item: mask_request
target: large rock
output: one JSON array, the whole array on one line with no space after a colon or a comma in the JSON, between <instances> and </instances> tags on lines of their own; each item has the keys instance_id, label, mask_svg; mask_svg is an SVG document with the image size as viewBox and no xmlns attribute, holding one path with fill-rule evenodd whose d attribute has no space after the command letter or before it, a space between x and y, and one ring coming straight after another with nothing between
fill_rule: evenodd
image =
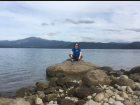
<instances>
[{"instance_id":1,"label":"large rock","mask_svg":"<svg viewBox=\"0 0 140 105\"><path fill-rule=\"evenodd\" d=\"M140 73L140 66L136 66L138 67L134 67L131 69L131 73Z\"/></svg>"},{"instance_id":2,"label":"large rock","mask_svg":"<svg viewBox=\"0 0 140 105\"><path fill-rule=\"evenodd\" d=\"M16 91L16 96L19 97L23 97L27 94L25 93L31 92L31 90L27 88L22 88Z\"/></svg>"},{"instance_id":3,"label":"large rock","mask_svg":"<svg viewBox=\"0 0 140 105\"><path fill-rule=\"evenodd\" d=\"M12 99L9 98L5 98L1 97L0 100L0 105L32 105L30 103L26 101L22 98Z\"/></svg>"},{"instance_id":4,"label":"large rock","mask_svg":"<svg viewBox=\"0 0 140 105\"><path fill-rule=\"evenodd\" d=\"M136 82L139 82L140 77L140 73L136 73L131 75L130 76L129 78Z\"/></svg>"},{"instance_id":5,"label":"large rock","mask_svg":"<svg viewBox=\"0 0 140 105\"><path fill-rule=\"evenodd\" d=\"M74 101L68 99L64 99L62 100L60 105L75 105L74 102Z\"/></svg>"},{"instance_id":6,"label":"large rock","mask_svg":"<svg viewBox=\"0 0 140 105\"><path fill-rule=\"evenodd\" d=\"M26 96L23 98L31 104L31 105L34 104L35 101L38 97L38 95L32 95L30 96Z\"/></svg>"},{"instance_id":7,"label":"large rock","mask_svg":"<svg viewBox=\"0 0 140 105\"><path fill-rule=\"evenodd\" d=\"M117 83L121 86L128 86L133 89L135 89L136 85L134 81L130 79L127 79L129 78L124 75L121 75L119 79L119 83Z\"/></svg>"},{"instance_id":8,"label":"large rock","mask_svg":"<svg viewBox=\"0 0 140 105\"><path fill-rule=\"evenodd\" d=\"M46 70L46 72L47 76L51 76L55 77L53 76L60 77L64 77L62 76L71 74L73 75L73 74L75 75L76 74L80 75L79 74L87 73L86 72L97 69L97 68L101 68L89 62L83 61L85 60L76 61L72 63L70 59L67 59L67 60L61 63L56 64L48 67Z\"/></svg>"},{"instance_id":9,"label":"large rock","mask_svg":"<svg viewBox=\"0 0 140 105\"><path fill-rule=\"evenodd\" d=\"M44 88L48 88L49 87L49 83L43 82L44 81L40 81L36 83L36 86L39 87Z\"/></svg>"},{"instance_id":10,"label":"large rock","mask_svg":"<svg viewBox=\"0 0 140 105\"><path fill-rule=\"evenodd\" d=\"M90 86L88 87L99 85L97 84L105 85L109 85L111 82L110 77L109 79L109 75L108 77L107 74L101 70L93 70L88 72L87 72L83 78L83 80L82 80L85 85Z\"/></svg>"},{"instance_id":11,"label":"large rock","mask_svg":"<svg viewBox=\"0 0 140 105\"><path fill-rule=\"evenodd\" d=\"M82 98L87 97L90 93L90 92L89 88L81 87L77 89L76 92L78 98Z\"/></svg>"}]
</instances>

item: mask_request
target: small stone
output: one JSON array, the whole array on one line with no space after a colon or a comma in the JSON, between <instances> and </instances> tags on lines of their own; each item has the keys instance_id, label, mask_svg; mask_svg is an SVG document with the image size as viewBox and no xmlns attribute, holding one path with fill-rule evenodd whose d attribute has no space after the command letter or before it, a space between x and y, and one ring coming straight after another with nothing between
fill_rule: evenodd
<instances>
[{"instance_id":1,"label":"small stone","mask_svg":"<svg viewBox=\"0 0 140 105\"><path fill-rule=\"evenodd\" d=\"M115 94L109 89L107 91L106 89L106 93L110 96L109 97Z\"/></svg>"},{"instance_id":2,"label":"small stone","mask_svg":"<svg viewBox=\"0 0 140 105\"><path fill-rule=\"evenodd\" d=\"M96 95L96 93L92 94L92 97L95 97Z\"/></svg>"},{"instance_id":3,"label":"small stone","mask_svg":"<svg viewBox=\"0 0 140 105\"><path fill-rule=\"evenodd\" d=\"M98 103L102 105L104 102L102 101Z\"/></svg>"},{"instance_id":4,"label":"small stone","mask_svg":"<svg viewBox=\"0 0 140 105\"><path fill-rule=\"evenodd\" d=\"M113 101L113 105L125 105L119 101L115 101L114 103Z\"/></svg>"},{"instance_id":5,"label":"small stone","mask_svg":"<svg viewBox=\"0 0 140 105\"><path fill-rule=\"evenodd\" d=\"M129 100L125 100L124 103L124 105L134 105L134 102L133 102Z\"/></svg>"},{"instance_id":6,"label":"small stone","mask_svg":"<svg viewBox=\"0 0 140 105\"><path fill-rule=\"evenodd\" d=\"M114 101L115 103L115 100L111 98L110 97L108 103L113 104Z\"/></svg>"},{"instance_id":7,"label":"small stone","mask_svg":"<svg viewBox=\"0 0 140 105\"><path fill-rule=\"evenodd\" d=\"M83 105L100 105L100 104L92 100L88 101Z\"/></svg>"},{"instance_id":8,"label":"small stone","mask_svg":"<svg viewBox=\"0 0 140 105\"><path fill-rule=\"evenodd\" d=\"M112 96L113 99L115 99L115 96Z\"/></svg>"},{"instance_id":9,"label":"small stone","mask_svg":"<svg viewBox=\"0 0 140 105\"><path fill-rule=\"evenodd\" d=\"M117 88L121 87L117 84L115 84L115 87Z\"/></svg>"},{"instance_id":10,"label":"small stone","mask_svg":"<svg viewBox=\"0 0 140 105\"><path fill-rule=\"evenodd\" d=\"M65 99L70 99L70 97L65 97Z\"/></svg>"},{"instance_id":11,"label":"small stone","mask_svg":"<svg viewBox=\"0 0 140 105\"><path fill-rule=\"evenodd\" d=\"M124 101L124 98L123 98L118 95L114 96L117 98L114 98L118 101Z\"/></svg>"},{"instance_id":12,"label":"small stone","mask_svg":"<svg viewBox=\"0 0 140 105\"><path fill-rule=\"evenodd\" d=\"M138 96L134 95L133 96L134 99L138 99Z\"/></svg>"},{"instance_id":13,"label":"small stone","mask_svg":"<svg viewBox=\"0 0 140 105\"><path fill-rule=\"evenodd\" d=\"M92 97L93 96L87 96L87 98L89 101Z\"/></svg>"},{"instance_id":14,"label":"small stone","mask_svg":"<svg viewBox=\"0 0 140 105\"><path fill-rule=\"evenodd\" d=\"M105 103L109 102L108 101L108 98L104 98L103 101Z\"/></svg>"},{"instance_id":15,"label":"small stone","mask_svg":"<svg viewBox=\"0 0 140 105\"><path fill-rule=\"evenodd\" d=\"M121 86L117 88L119 89L117 90L126 91L126 87L128 86Z\"/></svg>"},{"instance_id":16,"label":"small stone","mask_svg":"<svg viewBox=\"0 0 140 105\"><path fill-rule=\"evenodd\" d=\"M109 105L111 104L105 103L102 105Z\"/></svg>"},{"instance_id":17,"label":"small stone","mask_svg":"<svg viewBox=\"0 0 140 105\"><path fill-rule=\"evenodd\" d=\"M38 98L35 100L35 104L42 104L43 103L42 99Z\"/></svg>"},{"instance_id":18,"label":"small stone","mask_svg":"<svg viewBox=\"0 0 140 105\"><path fill-rule=\"evenodd\" d=\"M104 94L102 93L100 93L96 95L94 99L96 102L100 102L104 97Z\"/></svg>"},{"instance_id":19,"label":"small stone","mask_svg":"<svg viewBox=\"0 0 140 105\"><path fill-rule=\"evenodd\" d=\"M57 104L57 101L54 101L54 104Z\"/></svg>"},{"instance_id":20,"label":"small stone","mask_svg":"<svg viewBox=\"0 0 140 105\"><path fill-rule=\"evenodd\" d=\"M59 88L59 92L63 93L62 92L65 90L60 89Z\"/></svg>"},{"instance_id":21,"label":"small stone","mask_svg":"<svg viewBox=\"0 0 140 105\"><path fill-rule=\"evenodd\" d=\"M49 104L53 104L55 102L51 101L50 100Z\"/></svg>"},{"instance_id":22,"label":"small stone","mask_svg":"<svg viewBox=\"0 0 140 105\"><path fill-rule=\"evenodd\" d=\"M126 91L129 93L133 93L133 90L128 86L127 85Z\"/></svg>"},{"instance_id":23,"label":"small stone","mask_svg":"<svg viewBox=\"0 0 140 105\"><path fill-rule=\"evenodd\" d=\"M126 99L128 98L128 95L124 92L123 92L119 95L122 97Z\"/></svg>"}]
</instances>

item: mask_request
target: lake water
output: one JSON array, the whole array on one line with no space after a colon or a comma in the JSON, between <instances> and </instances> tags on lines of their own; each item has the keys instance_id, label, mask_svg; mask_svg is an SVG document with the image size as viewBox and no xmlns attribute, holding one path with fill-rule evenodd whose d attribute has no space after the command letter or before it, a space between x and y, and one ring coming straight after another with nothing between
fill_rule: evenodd
<instances>
[{"instance_id":1,"label":"lake water","mask_svg":"<svg viewBox=\"0 0 140 105\"><path fill-rule=\"evenodd\" d=\"M32 86L34 86L36 82L40 80L44 81L48 81L46 78L46 69L47 67L57 63L61 63L62 62L69 58L69 54L71 49L47 49L27 48L0 48L0 92L2 95L9 96L14 96L15 91L23 87ZM112 49L82 49L83 60L87 61L99 66L109 66L113 68L114 70L118 70L122 69L129 70L133 67L138 66L140 66L140 50L132 50Z\"/></svg>"}]
</instances>

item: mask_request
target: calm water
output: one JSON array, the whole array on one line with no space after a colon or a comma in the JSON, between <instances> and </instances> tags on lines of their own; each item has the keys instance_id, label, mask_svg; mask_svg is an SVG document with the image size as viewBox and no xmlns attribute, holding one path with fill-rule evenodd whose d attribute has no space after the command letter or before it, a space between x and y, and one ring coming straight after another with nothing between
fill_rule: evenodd
<instances>
[{"instance_id":1,"label":"calm water","mask_svg":"<svg viewBox=\"0 0 140 105\"><path fill-rule=\"evenodd\" d=\"M9 95L14 96L15 91L23 87L36 85L35 84L36 82L40 80L44 81L48 81L46 78L46 69L47 67L57 63L61 63L63 61L69 58L69 53L71 49L44 49L24 48L0 48L0 92L2 95L9 96ZM87 61L99 66L109 66L113 68L114 70L118 70L122 69L129 70L133 67L138 66L140 66L140 50L130 50L110 49L82 49L83 60Z\"/></svg>"}]
</instances>

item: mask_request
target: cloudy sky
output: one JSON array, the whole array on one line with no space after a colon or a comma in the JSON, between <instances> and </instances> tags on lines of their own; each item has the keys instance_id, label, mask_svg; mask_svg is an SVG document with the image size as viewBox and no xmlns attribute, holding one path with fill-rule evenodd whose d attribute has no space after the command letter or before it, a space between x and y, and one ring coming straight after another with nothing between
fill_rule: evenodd
<instances>
[{"instance_id":1,"label":"cloudy sky","mask_svg":"<svg viewBox=\"0 0 140 105\"><path fill-rule=\"evenodd\" d=\"M80 42L82 41L87 42L105 42L103 43L112 42L127 42L140 41L140 1L64 1L59 2L55 1L40 1L36 2L28 1L0 1L0 40L14 40L21 39L33 36L51 40L59 40L75 42L75 41Z\"/></svg>"}]
</instances>

